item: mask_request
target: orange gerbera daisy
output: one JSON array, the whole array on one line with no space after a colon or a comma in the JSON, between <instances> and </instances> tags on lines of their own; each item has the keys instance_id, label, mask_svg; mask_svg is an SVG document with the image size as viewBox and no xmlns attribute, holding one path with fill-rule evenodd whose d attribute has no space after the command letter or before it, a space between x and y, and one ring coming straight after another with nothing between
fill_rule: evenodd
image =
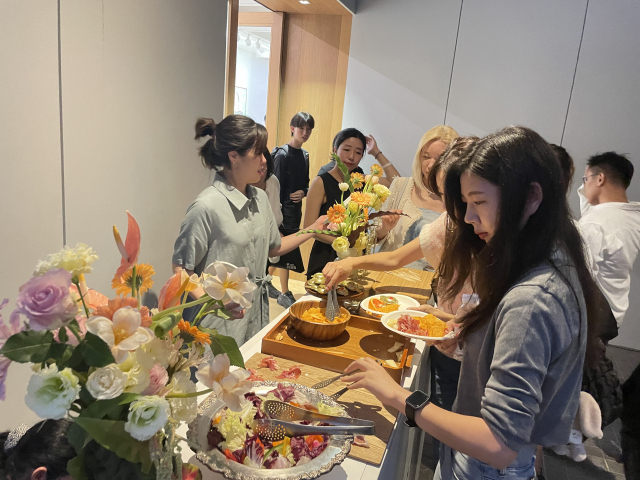
<instances>
[{"instance_id":1,"label":"orange gerbera daisy","mask_svg":"<svg viewBox=\"0 0 640 480\"><path fill-rule=\"evenodd\" d=\"M354 188L357 189L362 187L364 183L364 175L358 172L353 172L355 173L351 173L351 181Z\"/></svg>"},{"instance_id":2,"label":"orange gerbera daisy","mask_svg":"<svg viewBox=\"0 0 640 480\"><path fill-rule=\"evenodd\" d=\"M177 325L180 332L180 337L187 343L195 342L202 345L207 344L212 344L208 334L201 331L195 326L191 326L189 322L182 320Z\"/></svg>"},{"instance_id":3,"label":"orange gerbera daisy","mask_svg":"<svg viewBox=\"0 0 640 480\"><path fill-rule=\"evenodd\" d=\"M344 206L340 204L336 204L328 209L327 214L328 218L331 223L339 224L344 222L346 218L346 210Z\"/></svg>"},{"instance_id":4,"label":"orange gerbera daisy","mask_svg":"<svg viewBox=\"0 0 640 480\"><path fill-rule=\"evenodd\" d=\"M155 272L152 266L148 264L138 264L136 267L136 284L138 287L140 293L144 293L152 287L154 283L151 279ZM120 276L117 273L112 280L112 287L118 295L130 296L132 292L132 284L131 280L133 269L132 267Z\"/></svg>"},{"instance_id":5,"label":"orange gerbera daisy","mask_svg":"<svg viewBox=\"0 0 640 480\"><path fill-rule=\"evenodd\" d=\"M135 298L129 297L117 297L114 299L109 299L107 305L99 306L96 309L94 315L105 317L109 319L113 319L113 315L119 308L127 307L138 308L138 302ZM141 321L141 326L148 327L151 325L151 318L149 309L145 306L140 307Z\"/></svg>"},{"instance_id":6,"label":"orange gerbera daisy","mask_svg":"<svg viewBox=\"0 0 640 480\"><path fill-rule=\"evenodd\" d=\"M352 193L350 201L351 201L363 207L369 207L371 202L370 195L366 193L357 192L353 192L355 193Z\"/></svg>"},{"instance_id":7,"label":"orange gerbera daisy","mask_svg":"<svg viewBox=\"0 0 640 480\"><path fill-rule=\"evenodd\" d=\"M371 166L371 175L372 175L380 177L382 174L383 170L381 166L377 164L375 164Z\"/></svg>"}]
</instances>

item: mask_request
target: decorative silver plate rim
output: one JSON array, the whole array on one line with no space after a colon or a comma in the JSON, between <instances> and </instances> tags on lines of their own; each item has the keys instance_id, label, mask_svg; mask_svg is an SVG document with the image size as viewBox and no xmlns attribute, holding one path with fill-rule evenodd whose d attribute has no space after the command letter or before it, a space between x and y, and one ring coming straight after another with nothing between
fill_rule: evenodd
<instances>
[{"instance_id":1,"label":"decorative silver plate rim","mask_svg":"<svg viewBox=\"0 0 640 480\"><path fill-rule=\"evenodd\" d=\"M332 435L326 449L317 457L306 464L285 469L258 469L237 463L228 461L224 455L216 449L208 451L197 451L192 448L198 460L213 471L220 473L231 480L260 480L268 478L276 478L280 480L292 480L313 479L331 471L334 466L342 463L349 453L353 439L353 435ZM216 394L211 394L202 401L198 407L196 419L188 425L187 439L196 444L201 445L206 439L212 416L225 406L223 402L217 398ZM272 389L277 387L278 383L287 386L291 385L297 390L305 394L315 406L321 399L326 405L343 407L323 393L309 387L289 382L266 381L254 382L254 390ZM344 410L342 416L349 417ZM207 441L205 448L209 449Z\"/></svg>"}]
</instances>

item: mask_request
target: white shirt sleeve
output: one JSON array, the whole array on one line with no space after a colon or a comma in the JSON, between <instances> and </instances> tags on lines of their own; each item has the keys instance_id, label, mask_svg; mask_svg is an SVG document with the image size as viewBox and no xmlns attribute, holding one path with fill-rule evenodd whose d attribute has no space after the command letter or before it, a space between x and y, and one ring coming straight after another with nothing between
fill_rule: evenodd
<instances>
[{"instance_id":1,"label":"white shirt sleeve","mask_svg":"<svg viewBox=\"0 0 640 480\"><path fill-rule=\"evenodd\" d=\"M577 192L579 197L581 217L585 216L590 210L592 206L591 205L584 194L584 184L583 184L578 188Z\"/></svg>"}]
</instances>

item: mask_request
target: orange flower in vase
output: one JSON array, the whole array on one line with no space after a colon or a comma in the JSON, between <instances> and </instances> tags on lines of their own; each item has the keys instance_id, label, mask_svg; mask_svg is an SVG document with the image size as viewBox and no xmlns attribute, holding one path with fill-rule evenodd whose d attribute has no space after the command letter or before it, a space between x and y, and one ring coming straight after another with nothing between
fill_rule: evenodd
<instances>
[{"instance_id":1,"label":"orange flower in vase","mask_svg":"<svg viewBox=\"0 0 640 480\"><path fill-rule=\"evenodd\" d=\"M351 196L350 201L355 203L360 206L365 208L370 206L371 200L370 195L366 193L357 192L353 192Z\"/></svg>"},{"instance_id":2,"label":"orange flower in vase","mask_svg":"<svg viewBox=\"0 0 640 480\"><path fill-rule=\"evenodd\" d=\"M352 185L354 189L358 189L362 187L364 183L365 177L364 179L364 175L358 172L355 172L351 173L351 179Z\"/></svg>"},{"instance_id":3,"label":"orange flower in vase","mask_svg":"<svg viewBox=\"0 0 640 480\"><path fill-rule=\"evenodd\" d=\"M152 287L154 283L151 279L155 272L152 266L148 264L138 264L136 267L136 286L141 294L146 292ZM116 274L112 281L112 287L118 295L128 296L132 294L132 278L133 268L120 275Z\"/></svg>"},{"instance_id":4,"label":"orange flower in vase","mask_svg":"<svg viewBox=\"0 0 640 480\"><path fill-rule=\"evenodd\" d=\"M331 223L338 224L343 223L346 219L346 210L344 206L340 204L336 204L328 209L327 214L328 219Z\"/></svg>"},{"instance_id":5,"label":"orange flower in vase","mask_svg":"<svg viewBox=\"0 0 640 480\"><path fill-rule=\"evenodd\" d=\"M207 344L212 344L208 334L201 331L195 326L191 326L189 322L182 320L177 325L180 332L180 337L187 343L195 342L202 345Z\"/></svg>"},{"instance_id":6,"label":"orange flower in vase","mask_svg":"<svg viewBox=\"0 0 640 480\"><path fill-rule=\"evenodd\" d=\"M97 307L94 315L97 316L105 317L111 320L113 319L113 314L121 308L126 307L138 308L138 302L135 298L129 297L117 297L114 299L109 299L106 305L102 305ZM145 306L140 307L141 321L141 326L145 327L149 327L152 321L149 309Z\"/></svg>"}]
</instances>

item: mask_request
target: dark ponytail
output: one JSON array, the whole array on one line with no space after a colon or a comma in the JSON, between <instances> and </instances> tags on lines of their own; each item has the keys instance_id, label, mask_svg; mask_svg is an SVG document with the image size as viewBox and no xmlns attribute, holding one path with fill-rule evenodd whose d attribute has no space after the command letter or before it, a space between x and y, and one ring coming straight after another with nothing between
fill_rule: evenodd
<instances>
[{"instance_id":1,"label":"dark ponytail","mask_svg":"<svg viewBox=\"0 0 640 480\"><path fill-rule=\"evenodd\" d=\"M23 478L25 474L40 467L45 467L47 471L47 479L55 480L69 475L67 471L67 463L76 456L76 452L65 437L72 422L63 418L62 420L47 420L37 423L25 433L14 447L4 453L4 446L9 432L3 432L0 436L0 472L4 478L9 476L14 479Z\"/></svg>"},{"instance_id":2,"label":"dark ponytail","mask_svg":"<svg viewBox=\"0 0 640 480\"><path fill-rule=\"evenodd\" d=\"M204 166L218 171L224 168L230 168L229 152L234 151L243 156L250 152L261 152L266 149L268 135L265 127L257 123L250 118L242 115L228 115L217 125L213 119L207 118L198 118L195 127L195 140L207 136L212 137L198 150Z\"/></svg>"}]
</instances>

